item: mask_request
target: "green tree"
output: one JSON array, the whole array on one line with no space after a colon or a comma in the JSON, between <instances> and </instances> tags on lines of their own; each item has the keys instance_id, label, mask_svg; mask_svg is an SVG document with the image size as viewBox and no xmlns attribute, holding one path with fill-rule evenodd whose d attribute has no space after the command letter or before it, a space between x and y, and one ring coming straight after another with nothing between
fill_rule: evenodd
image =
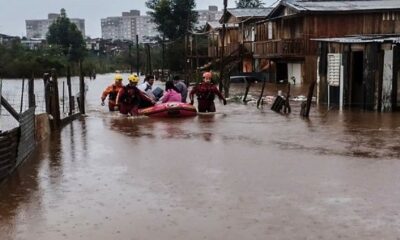
<instances>
[{"instance_id":1,"label":"green tree","mask_svg":"<svg viewBox=\"0 0 400 240\"><path fill-rule=\"evenodd\" d=\"M146 5L150 10L149 14L152 18L153 22L157 25L157 30L163 35L161 36L171 40L175 40L184 36L187 31L193 30L195 22L197 22L198 14L194 9L196 6L195 0L147 0Z\"/></svg>"},{"instance_id":2,"label":"green tree","mask_svg":"<svg viewBox=\"0 0 400 240\"><path fill-rule=\"evenodd\" d=\"M32 50L24 46L18 42L15 42L10 45L6 46L0 44L0 77L15 78L27 77L36 76L42 76L44 72L48 71L49 69L54 68L58 71L62 70L64 67L66 62L64 57L60 49L56 48L45 48L41 47L37 49Z\"/></svg>"},{"instance_id":3,"label":"green tree","mask_svg":"<svg viewBox=\"0 0 400 240\"><path fill-rule=\"evenodd\" d=\"M165 66L172 70L181 69L185 66L184 41L184 37L188 31L193 31L196 22L198 18L198 13L194 9L196 6L195 0L146 0L146 6L151 10L149 14L152 18L153 22L157 25L157 29L161 34L160 43L164 44L167 39L168 41L165 52L166 60L164 58Z\"/></svg>"},{"instance_id":4,"label":"green tree","mask_svg":"<svg viewBox=\"0 0 400 240\"><path fill-rule=\"evenodd\" d=\"M61 9L61 14L53 24L49 28L47 36L47 40L50 45L55 45L61 47L63 54L68 57L68 61L78 61L83 59L86 53L85 42L83 38L82 33L80 32L75 24L70 22L69 18L67 18L66 14L65 9Z\"/></svg>"},{"instance_id":5,"label":"green tree","mask_svg":"<svg viewBox=\"0 0 400 240\"><path fill-rule=\"evenodd\" d=\"M260 0L237 0L239 1L235 1L237 9L238 8L259 8L264 7L264 3Z\"/></svg>"}]
</instances>

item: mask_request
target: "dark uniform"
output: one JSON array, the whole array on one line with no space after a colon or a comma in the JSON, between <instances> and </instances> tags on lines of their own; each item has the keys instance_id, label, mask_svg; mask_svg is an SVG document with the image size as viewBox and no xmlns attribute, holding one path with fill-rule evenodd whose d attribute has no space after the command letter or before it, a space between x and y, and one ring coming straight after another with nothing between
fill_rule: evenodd
<instances>
[{"instance_id":1,"label":"dark uniform","mask_svg":"<svg viewBox=\"0 0 400 240\"><path fill-rule=\"evenodd\" d=\"M207 82L202 82L193 88L189 96L193 104L193 99L194 95L197 95L198 105L198 111L201 112L215 112L216 110L215 106L214 101L216 95L224 102L224 106L226 104L226 100L225 99L221 93L214 84Z\"/></svg>"},{"instance_id":2,"label":"dark uniform","mask_svg":"<svg viewBox=\"0 0 400 240\"><path fill-rule=\"evenodd\" d=\"M120 113L125 114L138 115L138 109L139 109L141 105L151 106L155 103L145 94L141 91L135 86L131 85L128 84L128 85L124 87L120 90L118 94L117 101L120 105Z\"/></svg>"}]
</instances>

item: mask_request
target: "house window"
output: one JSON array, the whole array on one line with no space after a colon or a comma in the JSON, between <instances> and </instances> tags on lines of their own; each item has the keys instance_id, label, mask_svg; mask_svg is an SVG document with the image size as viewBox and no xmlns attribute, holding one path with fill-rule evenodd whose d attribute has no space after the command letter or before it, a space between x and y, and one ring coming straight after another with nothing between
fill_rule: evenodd
<instances>
[{"instance_id":1,"label":"house window","mask_svg":"<svg viewBox=\"0 0 400 240\"><path fill-rule=\"evenodd\" d=\"M273 39L273 27L272 22L269 22L268 25L268 39Z\"/></svg>"}]
</instances>

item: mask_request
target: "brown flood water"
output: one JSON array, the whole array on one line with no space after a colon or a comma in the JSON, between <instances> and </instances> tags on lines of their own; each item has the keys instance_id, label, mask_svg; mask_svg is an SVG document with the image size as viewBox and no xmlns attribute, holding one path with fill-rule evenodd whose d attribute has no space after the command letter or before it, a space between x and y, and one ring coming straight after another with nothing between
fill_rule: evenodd
<instances>
[{"instance_id":1,"label":"brown flood water","mask_svg":"<svg viewBox=\"0 0 400 240\"><path fill-rule=\"evenodd\" d=\"M400 114L381 114L358 111L329 111L325 108L314 108L309 121L299 117L299 103L293 103L293 114L285 116L269 111L270 104L260 111L251 103L246 106L232 102L226 106L217 105L217 114L200 116L188 119L166 119L128 118L106 112L99 104L99 94L112 76L107 75L89 83L88 102L89 116L71 124L42 144L29 160L7 181L0 186L0 240L31 239L46 240L69 239L127 239L131 240L178 239L236 239L398 239L400 232ZM304 94L304 88L298 87L293 90ZM241 88L236 87L233 91L240 92Z\"/></svg>"}]
</instances>

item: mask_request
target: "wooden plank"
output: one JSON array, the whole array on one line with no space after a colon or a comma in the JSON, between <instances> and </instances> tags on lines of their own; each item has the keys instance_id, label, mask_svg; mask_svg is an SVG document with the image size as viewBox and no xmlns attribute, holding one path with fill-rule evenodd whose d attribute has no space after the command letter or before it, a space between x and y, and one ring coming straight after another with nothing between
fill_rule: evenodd
<instances>
[{"instance_id":1,"label":"wooden plank","mask_svg":"<svg viewBox=\"0 0 400 240\"><path fill-rule=\"evenodd\" d=\"M343 92L344 90L343 97L343 102L344 106L345 106L349 105L351 100L350 95L350 70L350 52L348 51L349 47L347 46L345 46L342 52L342 56L343 74L343 81L344 85Z\"/></svg>"},{"instance_id":2,"label":"wooden plank","mask_svg":"<svg viewBox=\"0 0 400 240\"><path fill-rule=\"evenodd\" d=\"M19 113L15 110L14 109L2 95L1 98L1 105L15 118L18 122L19 120Z\"/></svg>"}]
</instances>

